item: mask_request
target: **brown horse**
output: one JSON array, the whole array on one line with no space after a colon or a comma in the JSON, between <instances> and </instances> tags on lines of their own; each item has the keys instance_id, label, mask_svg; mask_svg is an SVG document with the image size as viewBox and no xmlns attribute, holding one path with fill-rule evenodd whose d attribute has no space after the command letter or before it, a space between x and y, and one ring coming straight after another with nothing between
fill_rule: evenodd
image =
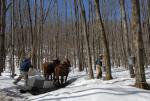
<instances>
[{"instance_id":1,"label":"brown horse","mask_svg":"<svg viewBox=\"0 0 150 101\"><path fill-rule=\"evenodd\" d=\"M60 60L58 59L54 60L53 61L49 63L47 62L43 64L43 69L42 67L43 71L44 78L48 80L49 78L49 76L51 76L51 80L54 80L55 78L55 74L54 70L55 72L55 67L60 64Z\"/></svg>"},{"instance_id":2,"label":"brown horse","mask_svg":"<svg viewBox=\"0 0 150 101\"><path fill-rule=\"evenodd\" d=\"M70 65L71 67L69 60L68 62L66 61L61 64L55 67L55 68L56 82L60 85L64 85L62 84L66 83L68 75L70 70ZM59 76L61 76L61 81L59 81ZM64 83L64 76L66 76L65 81Z\"/></svg>"}]
</instances>

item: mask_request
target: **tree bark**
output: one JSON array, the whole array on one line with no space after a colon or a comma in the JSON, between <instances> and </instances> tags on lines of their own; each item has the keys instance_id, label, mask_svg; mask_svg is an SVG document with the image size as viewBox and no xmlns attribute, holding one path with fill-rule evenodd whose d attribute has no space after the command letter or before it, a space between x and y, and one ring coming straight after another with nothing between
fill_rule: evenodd
<instances>
[{"instance_id":1,"label":"tree bark","mask_svg":"<svg viewBox=\"0 0 150 101\"><path fill-rule=\"evenodd\" d=\"M98 20L100 24L99 25L99 29L102 30L102 38L104 50L104 57L106 68L106 80L108 80L112 79L111 70L110 57L109 48L106 37L106 33L104 27L104 23L103 23L101 15L100 10L99 0L95 0L96 11L96 15L97 19Z\"/></svg>"},{"instance_id":2,"label":"tree bark","mask_svg":"<svg viewBox=\"0 0 150 101\"><path fill-rule=\"evenodd\" d=\"M121 10L122 20L123 32L125 40L126 50L126 55L127 59L126 57L127 61L128 59L131 55L131 53L129 45L128 31L127 24L127 20L125 8L125 0L120 0L120 4ZM135 77L134 72L133 65L128 64L129 69L130 73L130 77L133 78Z\"/></svg>"},{"instance_id":3,"label":"tree bark","mask_svg":"<svg viewBox=\"0 0 150 101\"><path fill-rule=\"evenodd\" d=\"M1 77L1 72L2 74L4 67L5 69L5 28L6 24L5 20L6 16L6 0L0 0L0 75Z\"/></svg>"},{"instance_id":4,"label":"tree bark","mask_svg":"<svg viewBox=\"0 0 150 101\"><path fill-rule=\"evenodd\" d=\"M135 86L139 88L146 89L148 89L149 88L147 83L146 80L145 76L144 63L144 49L143 45L142 32L141 26L140 15L140 7L139 0L132 0L132 32L134 36L134 40L135 56L136 61L135 66L135 80L136 78Z\"/></svg>"},{"instance_id":5,"label":"tree bark","mask_svg":"<svg viewBox=\"0 0 150 101\"><path fill-rule=\"evenodd\" d=\"M88 62L88 66L89 78L92 79L94 78L94 76L92 68L92 64L91 55L89 43L89 39L87 31L87 23L85 11L83 4L84 3L80 0L79 3L81 11L81 15L83 20L83 25L84 29L83 27L83 32L85 40L87 54Z\"/></svg>"}]
</instances>

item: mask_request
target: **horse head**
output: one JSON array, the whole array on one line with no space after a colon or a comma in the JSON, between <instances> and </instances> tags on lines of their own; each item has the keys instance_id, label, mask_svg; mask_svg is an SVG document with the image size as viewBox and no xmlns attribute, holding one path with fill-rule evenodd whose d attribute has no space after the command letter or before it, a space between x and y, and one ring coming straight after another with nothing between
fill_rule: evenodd
<instances>
[{"instance_id":1,"label":"horse head","mask_svg":"<svg viewBox=\"0 0 150 101\"><path fill-rule=\"evenodd\" d=\"M56 66L60 64L60 60L58 59L57 59L53 60L54 67L55 66Z\"/></svg>"}]
</instances>

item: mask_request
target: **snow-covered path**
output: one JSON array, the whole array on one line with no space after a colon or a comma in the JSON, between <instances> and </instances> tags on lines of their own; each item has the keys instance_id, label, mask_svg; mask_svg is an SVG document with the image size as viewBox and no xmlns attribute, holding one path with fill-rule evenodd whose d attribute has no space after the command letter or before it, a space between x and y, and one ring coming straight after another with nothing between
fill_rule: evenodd
<instances>
[{"instance_id":1,"label":"snow-covered path","mask_svg":"<svg viewBox=\"0 0 150 101\"><path fill-rule=\"evenodd\" d=\"M112 80L107 81L96 79L92 80L88 80L85 73L83 72L76 74L70 74L70 79L73 79L78 78L76 81L64 88L60 89L56 91L51 92L37 96L35 96L29 97L28 101L149 101L150 97L150 91L139 89L128 85L133 85L134 83L134 79L131 79L129 76L128 71L120 69L115 69L111 72L113 72L113 75L114 79ZM149 81L150 81L150 79L146 79Z\"/></svg>"},{"instance_id":2,"label":"snow-covered path","mask_svg":"<svg viewBox=\"0 0 150 101\"><path fill-rule=\"evenodd\" d=\"M104 82L100 80L86 80L84 81L77 81L70 85L65 88L60 89L56 91L51 92L37 96L33 97L31 97L27 100L32 101L149 101L150 97L150 91L147 91L143 90L128 86L123 86L116 84L111 84Z\"/></svg>"},{"instance_id":3,"label":"snow-covered path","mask_svg":"<svg viewBox=\"0 0 150 101\"><path fill-rule=\"evenodd\" d=\"M146 90L139 89L131 86L129 86L134 84L134 79L131 79L129 76L129 71L122 69L114 69L113 68L112 73L114 79L107 81L101 79L97 79L89 80L88 79L85 72L79 72L75 71L75 73L72 73L72 71L69 75L69 79L73 81L72 83L64 88L63 88L53 91L43 94L34 96L28 93L24 94L20 94L17 89L17 87L12 84L12 80L8 78L0 77L0 87L1 91L3 89L14 92L14 93L19 96L16 96L16 101L149 101L150 97L150 91ZM149 82L150 84L149 70L146 71L147 77L147 82ZM103 76L105 76L104 73ZM22 84L22 83L23 82L19 83Z\"/></svg>"}]
</instances>

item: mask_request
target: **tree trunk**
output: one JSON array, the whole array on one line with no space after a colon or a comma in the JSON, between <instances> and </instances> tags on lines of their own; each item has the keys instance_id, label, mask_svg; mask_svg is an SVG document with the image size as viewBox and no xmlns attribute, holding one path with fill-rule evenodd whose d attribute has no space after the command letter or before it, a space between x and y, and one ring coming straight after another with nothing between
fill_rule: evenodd
<instances>
[{"instance_id":1,"label":"tree trunk","mask_svg":"<svg viewBox=\"0 0 150 101\"><path fill-rule=\"evenodd\" d=\"M126 50L126 55L127 59L126 57L127 60L131 55L131 53L129 45L128 31L127 26L127 20L125 8L125 0L120 0L120 4L121 10L122 20L123 32L125 40ZM133 78L135 77L134 72L133 65L128 64L130 73L130 77Z\"/></svg>"},{"instance_id":2,"label":"tree trunk","mask_svg":"<svg viewBox=\"0 0 150 101\"><path fill-rule=\"evenodd\" d=\"M134 40L135 56L136 61L135 66L135 80L136 78L135 86L139 88L146 89L148 89L148 85L146 81L145 75L144 64L144 50L142 36L142 32L140 18L140 7L139 0L132 0L132 29L131 29L134 36Z\"/></svg>"},{"instance_id":3,"label":"tree trunk","mask_svg":"<svg viewBox=\"0 0 150 101\"><path fill-rule=\"evenodd\" d=\"M6 22L5 24L6 12L6 0L0 0L0 75L1 77L1 72L2 74L4 67L5 69L5 30Z\"/></svg>"},{"instance_id":4,"label":"tree trunk","mask_svg":"<svg viewBox=\"0 0 150 101\"><path fill-rule=\"evenodd\" d=\"M37 49L38 51L37 45L38 47L37 42L37 38L38 40L37 35L37 0L34 0L34 4L35 2L34 7L34 11L35 15L34 22L35 23L34 28L34 33L33 42L32 55L32 64L34 68L37 68Z\"/></svg>"},{"instance_id":5,"label":"tree trunk","mask_svg":"<svg viewBox=\"0 0 150 101\"><path fill-rule=\"evenodd\" d=\"M112 79L111 71L110 56L109 52L109 48L106 37L106 32L105 31L103 22L101 16L100 9L99 0L95 0L96 11L96 15L97 19L98 20L100 24L99 25L99 29L102 30L102 38L104 50L104 57L106 68L106 80L108 80Z\"/></svg>"},{"instance_id":6,"label":"tree trunk","mask_svg":"<svg viewBox=\"0 0 150 101\"><path fill-rule=\"evenodd\" d=\"M15 71L15 67L14 62L15 64L14 57L14 0L12 0L12 23L10 24L12 24L11 28L12 26L11 30L12 38L11 36L12 40L10 41L12 41L11 45L13 46L11 46L13 51L12 52L12 56L11 54L12 58L11 57L12 61L11 73L13 73L11 75L13 79L14 77Z\"/></svg>"},{"instance_id":7,"label":"tree trunk","mask_svg":"<svg viewBox=\"0 0 150 101\"><path fill-rule=\"evenodd\" d=\"M31 11L30 2L31 1L27 0L28 8L29 17L30 27L31 39L32 49L33 47L33 36L32 23Z\"/></svg>"},{"instance_id":8,"label":"tree trunk","mask_svg":"<svg viewBox=\"0 0 150 101\"><path fill-rule=\"evenodd\" d=\"M19 20L20 24L21 34L22 45L20 51L21 49L21 54L18 54L21 56L18 56L20 59L21 62L24 56L25 58L25 41L23 28L24 28L22 21L22 17L21 8L21 0L19 0L19 5L18 3L19 8L18 6L19 12Z\"/></svg>"},{"instance_id":9,"label":"tree trunk","mask_svg":"<svg viewBox=\"0 0 150 101\"><path fill-rule=\"evenodd\" d=\"M80 10L81 8L81 13L83 21L83 25L84 29L83 27L83 32L85 40L87 54L88 62L88 66L89 78L92 79L94 78L92 67L92 64L91 55L89 43L89 39L87 31L87 23L85 11L83 4L84 3L80 0L79 0Z\"/></svg>"},{"instance_id":10,"label":"tree trunk","mask_svg":"<svg viewBox=\"0 0 150 101\"><path fill-rule=\"evenodd\" d=\"M82 42L81 43L82 38L80 37L81 35L80 34L79 27L80 29L79 22L80 17L78 13L79 11L77 3L77 0L75 0L74 3L75 19L75 40L76 44L77 58L79 71L83 71L83 66L81 56L82 55L81 52L81 44Z\"/></svg>"}]
</instances>

